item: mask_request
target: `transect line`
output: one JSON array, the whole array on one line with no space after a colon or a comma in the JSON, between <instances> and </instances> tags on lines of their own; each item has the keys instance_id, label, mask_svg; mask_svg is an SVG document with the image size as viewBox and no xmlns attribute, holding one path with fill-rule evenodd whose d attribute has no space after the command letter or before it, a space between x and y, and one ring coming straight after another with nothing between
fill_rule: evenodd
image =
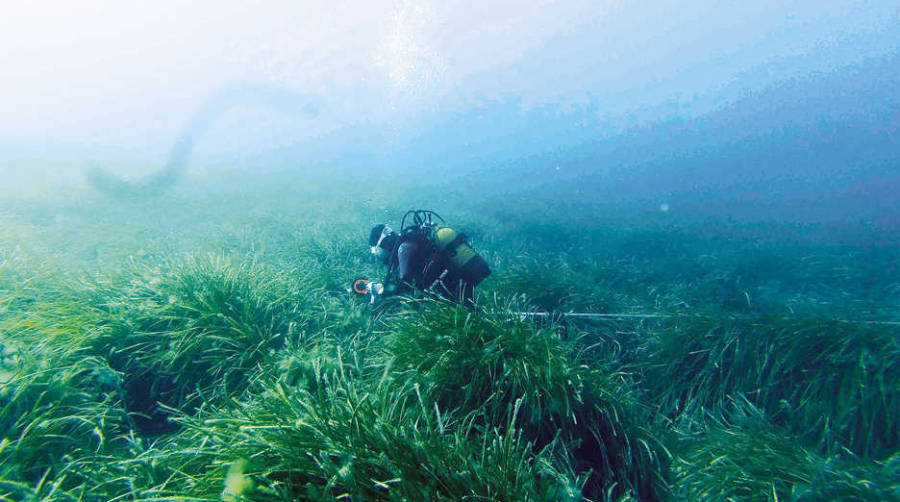
<instances>
[{"instance_id":1,"label":"transect line","mask_svg":"<svg viewBox=\"0 0 900 502\"><path fill-rule=\"evenodd\" d=\"M520 316L524 318L531 317L588 318L635 318L639 319L662 318L683 318L690 317L709 318L709 316L698 315L694 314L648 313L627 314L605 313L577 312L504 312L503 314ZM895 326L900 326L900 321L859 320L845 319L824 319L827 321L831 321L852 324L865 324ZM742 319L740 315L737 319Z\"/></svg>"},{"instance_id":2,"label":"transect line","mask_svg":"<svg viewBox=\"0 0 900 502\"><path fill-rule=\"evenodd\" d=\"M887 321L865 320L854 320L836 319L835 321L839 322L857 324L887 325L900 326L900 321Z\"/></svg>"},{"instance_id":3,"label":"transect line","mask_svg":"<svg viewBox=\"0 0 900 502\"><path fill-rule=\"evenodd\" d=\"M668 314L664 313L644 314L621 314L599 313L571 312L510 312L510 314L526 317L564 317L587 318L661 318L684 317L688 317L688 314Z\"/></svg>"}]
</instances>

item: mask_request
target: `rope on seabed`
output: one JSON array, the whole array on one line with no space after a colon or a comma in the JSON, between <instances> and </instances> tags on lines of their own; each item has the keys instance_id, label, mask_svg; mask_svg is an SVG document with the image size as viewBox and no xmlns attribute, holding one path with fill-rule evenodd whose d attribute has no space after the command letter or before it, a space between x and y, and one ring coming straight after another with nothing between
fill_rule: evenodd
<instances>
[{"instance_id":1,"label":"rope on seabed","mask_svg":"<svg viewBox=\"0 0 900 502\"><path fill-rule=\"evenodd\" d=\"M501 314L514 315L519 316L524 319L530 317L571 318L584 318L588 319L597 318L611 318L615 319L619 318L624 319L630 318L641 319L664 318L687 318L691 317L700 318L709 318L709 316L690 314L654 313L621 314L611 313L572 312L504 312ZM857 320L845 319L826 319L824 320L852 324L864 324L877 325L900 326L900 321Z\"/></svg>"}]
</instances>

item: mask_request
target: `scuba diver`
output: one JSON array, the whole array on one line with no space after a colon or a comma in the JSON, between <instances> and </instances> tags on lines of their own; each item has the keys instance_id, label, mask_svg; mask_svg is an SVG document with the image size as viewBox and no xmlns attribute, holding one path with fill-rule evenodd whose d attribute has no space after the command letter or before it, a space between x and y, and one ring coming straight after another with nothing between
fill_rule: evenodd
<instances>
[{"instance_id":1,"label":"scuba diver","mask_svg":"<svg viewBox=\"0 0 900 502\"><path fill-rule=\"evenodd\" d=\"M445 221L435 212L428 210L410 210L402 217L399 234L385 224L374 225L369 236L370 251L389 269L381 284L361 278L354 282L353 289L357 294L369 294L371 303L376 303L386 297L411 294L419 292L431 293L448 300L462 303L470 307L474 307L474 288L491 273L488 263L469 246L467 236L445 225Z\"/></svg>"}]
</instances>

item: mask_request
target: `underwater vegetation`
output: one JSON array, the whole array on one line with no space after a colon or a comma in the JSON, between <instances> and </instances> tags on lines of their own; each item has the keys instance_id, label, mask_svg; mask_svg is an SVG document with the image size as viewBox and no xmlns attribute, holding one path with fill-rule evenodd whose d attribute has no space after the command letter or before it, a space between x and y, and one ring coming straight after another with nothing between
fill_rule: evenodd
<instances>
[{"instance_id":1,"label":"underwater vegetation","mask_svg":"<svg viewBox=\"0 0 900 502\"><path fill-rule=\"evenodd\" d=\"M893 250L829 244L801 229L728 227L716 233L701 221L640 220L623 213L599 215L589 225L541 199L511 216L516 201L486 199L485 208L447 206L440 212L469 233L495 272L479 289L478 312L428 299L409 300L374 313L345 290L354 276L377 276L380 270L366 257L365 240L371 222L389 220L415 201L397 200L388 208L351 195L336 201L327 185L305 187L309 197L284 197L280 191L296 179L274 176L245 185L247 196L234 198L234 186L184 184L178 192L160 194L159 204L59 197L4 205L0 247L0 501L96 501L495 500L499 501L900 500L900 327L900 289ZM657 318L536 319L511 313L537 310L670 314ZM795 232L792 243L752 238L778 231Z\"/></svg>"}]
</instances>

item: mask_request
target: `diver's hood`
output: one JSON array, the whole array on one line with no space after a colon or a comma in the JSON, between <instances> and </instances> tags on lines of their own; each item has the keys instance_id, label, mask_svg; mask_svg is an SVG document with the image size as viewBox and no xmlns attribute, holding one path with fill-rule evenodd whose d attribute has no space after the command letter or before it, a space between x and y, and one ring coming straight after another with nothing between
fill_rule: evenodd
<instances>
[{"instance_id":1,"label":"diver's hood","mask_svg":"<svg viewBox=\"0 0 900 502\"><path fill-rule=\"evenodd\" d=\"M369 246L375 247L379 245L379 241L386 237L386 234L390 234L392 231L388 225L384 224L377 224L371 229L369 239Z\"/></svg>"}]
</instances>

